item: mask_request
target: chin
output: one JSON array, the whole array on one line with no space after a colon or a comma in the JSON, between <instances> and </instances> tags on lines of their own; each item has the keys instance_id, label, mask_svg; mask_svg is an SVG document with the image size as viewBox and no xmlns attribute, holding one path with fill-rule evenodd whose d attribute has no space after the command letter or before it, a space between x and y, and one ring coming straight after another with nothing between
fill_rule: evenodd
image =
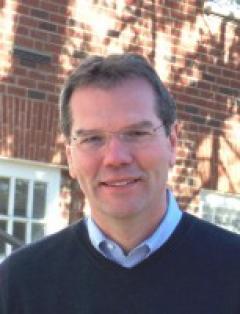
<instances>
[{"instance_id":1,"label":"chin","mask_svg":"<svg viewBox=\"0 0 240 314\"><path fill-rule=\"evenodd\" d=\"M135 205L131 206L130 206L129 202L126 207L126 204L116 205L116 204L110 207L108 203L108 206L104 206L101 211L105 214L105 216L111 217L117 219L128 219L132 218L136 216L142 211L140 207Z\"/></svg>"},{"instance_id":2,"label":"chin","mask_svg":"<svg viewBox=\"0 0 240 314\"><path fill-rule=\"evenodd\" d=\"M99 201L89 201L91 209L92 214L93 218L94 216L98 217L99 216L112 219L114 218L117 219L125 219L129 218L129 219L137 216L143 212L147 210L145 209L150 207L141 199L137 198L132 198L122 197L117 199L116 198L112 199L112 198L97 200Z\"/></svg>"}]
</instances>

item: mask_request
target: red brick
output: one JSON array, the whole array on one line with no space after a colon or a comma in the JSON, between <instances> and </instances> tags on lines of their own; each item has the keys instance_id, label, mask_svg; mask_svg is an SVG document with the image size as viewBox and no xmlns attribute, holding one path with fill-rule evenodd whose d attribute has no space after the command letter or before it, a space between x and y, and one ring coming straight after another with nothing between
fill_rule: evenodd
<instances>
[{"instance_id":1,"label":"red brick","mask_svg":"<svg viewBox=\"0 0 240 314\"><path fill-rule=\"evenodd\" d=\"M36 19L33 18L29 16L21 15L19 17L19 24L25 26L26 28L26 26L34 28L37 27L37 23Z\"/></svg>"},{"instance_id":2,"label":"red brick","mask_svg":"<svg viewBox=\"0 0 240 314\"><path fill-rule=\"evenodd\" d=\"M34 47L33 48L37 50L42 51L44 50L44 45L45 45L44 41L40 41L36 40L35 42L34 40Z\"/></svg>"},{"instance_id":3,"label":"red brick","mask_svg":"<svg viewBox=\"0 0 240 314\"><path fill-rule=\"evenodd\" d=\"M28 72L28 76L31 80L35 81L42 80L44 81L46 79L46 75L38 70L29 70Z\"/></svg>"},{"instance_id":4,"label":"red brick","mask_svg":"<svg viewBox=\"0 0 240 314\"><path fill-rule=\"evenodd\" d=\"M27 3L26 1L24 1L24 4L21 4L19 0L18 2L17 9L18 16L20 14L29 15L30 9L27 5L26 7Z\"/></svg>"},{"instance_id":5,"label":"red brick","mask_svg":"<svg viewBox=\"0 0 240 314\"><path fill-rule=\"evenodd\" d=\"M45 31L36 29L32 29L30 33L31 37L33 37L35 39L45 41L47 40L47 36L48 36Z\"/></svg>"},{"instance_id":6,"label":"red brick","mask_svg":"<svg viewBox=\"0 0 240 314\"><path fill-rule=\"evenodd\" d=\"M61 25L65 25L66 21L66 16L64 15L55 14L51 14L50 17L50 21L54 23L60 24Z\"/></svg>"},{"instance_id":7,"label":"red brick","mask_svg":"<svg viewBox=\"0 0 240 314\"><path fill-rule=\"evenodd\" d=\"M17 63L12 70L13 74L16 75L21 76L25 76L27 75L27 71L26 68L19 66L17 66Z\"/></svg>"},{"instance_id":8,"label":"red brick","mask_svg":"<svg viewBox=\"0 0 240 314\"><path fill-rule=\"evenodd\" d=\"M57 28L57 32L61 35L67 34L66 33L66 26L65 25L63 26L58 25Z\"/></svg>"},{"instance_id":9,"label":"red brick","mask_svg":"<svg viewBox=\"0 0 240 314\"><path fill-rule=\"evenodd\" d=\"M173 9L181 9L182 6L180 2L175 0L165 0L165 6Z\"/></svg>"},{"instance_id":10,"label":"red brick","mask_svg":"<svg viewBox=\"0 0 240 314\"><path fill-rule=\"evenodd\" d=\"M235 72L227 69L223 69L223 76L231 79L234 79L236 76Z\"/></svg>"},{"instance_id":11,"label":"red brick","mask_svg":"<svg viewBox=\"0 0 240 314\"><path fill-rule=\"evenodd\" d=\"M39 90L47 91L52 92L54 92L56 88L56 86L54 84L47 81L48 82L39 82L37 85Z\"/></svg>"},{"instance_id":12,"label":"red brick","mask_svg":"<svg viewBox=\"0 0 240 314\"><path fill-rule=\"evenodd\" d=\"M16 30L17 33L21 35L28 36L29 34L29 28L21 25L19 25Z\"/></svg>"},{"instance_id":13,"label":"red brick","mask_svg":"<svg viewBox=\"0 0 240 314\"><path fill-rule=\"evenodd\" d=\"M18 81L18 86L21 86L27 88L35 88L36 86L36 81L33 80L29 78L19 78Z\"/></svg>"},{"instance_id":14,"label":"red brick","mask_svg":"<svg viewBox=\"0 0 240 314\"><path fill-rule=\"evenodd\" d=\"M1 82L13 84L17 81L16 80L15 76L14 76L10 74L6 76L1 79L3 81Z\"/></svg>"},{"instance_id":15,"label":"red brick","mask_svg":"<svg viewBox=\"0 0 240 314\"><path fill-rule=\"evenodd\" d=\"M16 35L15 38L15 44L21 46L25 47L26 48L34 48L34 43L33 39L19 35Z\"/></svg>"},{"instance_id":16,"label":"red brick","mask_svg":"<svg viewBox=\"0 0 240 314\"><path fill-rule=\"evenodd\" d=\"M15 127L18 126L19 122L19 99L15 99L14 106L14 114L13 112L14 119L14 123Z\"/></svg>"},{"instance_id":17,"label":"red brick","mask_svg":"<svg viewBox=\"0 0 240 314\"><path fill-rule=\"evenodd\" d=\"M47 102L48 101L52 103L57 104L59 100L59 97L57 95L53 94L48 94L47 98Z\"/></svg>"},{"instance_id":18,"label":"red brick","mask_svg":"<svg viewBox=\"0 0 240 314\"><path fill-rule=\"evenodd\" d=\"M215 66L216 67L212 66L207 66L206 68L209 73L215 74L220 76L222 73L222 69Z\"/></svg>"},{"instance_id":19,"label":"red brick","mask_svg":"<svg viewBox=\"0 0 240 314\"><path fill-rule=\"evenodd\" d=\"M32 114L31 104L30 102L26 102L26 109L27 107L26 112L26 128L24 129L28 130L30 129L31 121L31 112Z\"/></svg>"},{"instance_id":20,"label":"red brick","mask_svg":"<svg viewBox=\"0 0 240 314\"><path fill-rule=\"evenodd\" d=\"M6 91L6 85L1 82L0 85L0 93L5 93Z\"/></svg>"},{"instance_id":21,"label":"red brick","mask_svg":"<svg viewBox=\"0 0 240 314\"><path fill-rule=\"evenodd\" d=\"M230 80L227 78L221 77L217 77L216 82L218 84L220 84L226 86L230 86Z\"/></svg>"},{"instance_id":22,"label":"red brick","mask_svg":"<svg viewBox=\"0 0 240 314\"><path fill-rule=\"evenodd\" d=\"M49 41L55 44L59 44L60 45L64 44L64 40L62 36L59 34L49 34Z\"/></svg>"},{"instance_id":23,"label":"red brick","mask_svg":"<svg viewBox=\"0 0 240 314\"><path fill-rule=\"evenodd\" d=\"M40 3L40 0L22 0L25 6L35 7L39 7Z\"/></svg>"},{"instance_id":24,"label":"red brick","mask_svg":"<svg viewBox=\"0 0 240 314\"><path fill-rule=\"evenodd\" d=\"M61 50L62 47L58 45L46 42L45 41L44 47L45 51L51 51L53 53L60 54Z\"/></svg>"},{"instance_id":25,"label":"red brick","mask_svg":"<svg viewBox=\"0 0 240 314\"><path fill-rule=\"evenodd\" d=\"M229 83L230 87L240 89L240 80L230 80L230 85Z\"/></svg>"},{"instance_id":26,"label":"red brick","mask_svg":"<svg viewBox=\"0 0 240 314\"><path fill-rule=\"evenodd\" d=\"M48 1L41 1L40 5L39 7L49 12L57 12L58 10L58 5L50 2Z\"/></svg>"},{"instance_id":27,"label":"red brick","mask_svg":"<svg viewBox=\"0 0 240 314\"><path fill-rule=\"evenodd\" d=\"M21 88L16 86L13 86L9 85L7 89L8 94L10 95L14 95L19 96L26 97L26 90L25 88Z\"/></svg>"}]
</instances>

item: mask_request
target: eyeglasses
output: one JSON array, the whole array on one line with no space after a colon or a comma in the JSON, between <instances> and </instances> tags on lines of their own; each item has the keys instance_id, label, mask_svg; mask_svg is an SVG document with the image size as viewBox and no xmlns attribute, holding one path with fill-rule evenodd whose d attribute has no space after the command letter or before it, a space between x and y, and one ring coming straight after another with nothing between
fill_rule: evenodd
<instances>
[{"instance_id":1,"label":"eyeglasses","mask_svg":"<svg viewBox=\"0 0 240 314\"><path fill-rule=\"evenodd\" d=\"M160 125L156 127L139 127L126 129L119 131L114 132L92 131L82 130L78 132L80 133L75 135L71 137L72 145L76 146L83 151L92 152L97 151L102 148L106 146L112 136L118 137L123 143L128 144L132 146L141 146L149 142L154 137L156 133L164 125Z\"/></svg>"}]
</instances>

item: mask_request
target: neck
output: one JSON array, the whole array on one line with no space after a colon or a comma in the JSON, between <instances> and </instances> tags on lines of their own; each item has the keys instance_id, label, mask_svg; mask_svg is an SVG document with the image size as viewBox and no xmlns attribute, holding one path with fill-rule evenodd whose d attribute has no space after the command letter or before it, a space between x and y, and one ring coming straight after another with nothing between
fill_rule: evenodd
<instances>
[{"instance_id":1,"label":"neck","mask_svg":"<svg viewBox=\"0 0 240 314\"><path fill-rule=\"evenodd\" d=\"M114 217L102 217L96 214L91 217L98 226L106 235L109 238L115 242L127 253L133 249L150 236L156 229L164 218L166 211L166 200L164 206L157 211L153 211L150 215L149 212L144 215L140 215L137 217L128 217L124 218Z\"/></svg>"},{"instance_id":2,"label":"neck","mask_svg":"<svg viewBox=\"0 0 240 314\"><path fill-rule=\"evenodd\" d=\"M108 227L107 229L100 227L105 234L112 240L118 244L123 250L124 252L128 253L136 247L150 236L157 228L161 222L163 218L162 216L160 219L156 221L153 225L147 227L145 226L140 226L139 224L135 224L130 222L128 223L124 223L124 225L119 224L114 226L114 230L112 229L109 233L109 231Z\"/></svg>"}]
</instances>

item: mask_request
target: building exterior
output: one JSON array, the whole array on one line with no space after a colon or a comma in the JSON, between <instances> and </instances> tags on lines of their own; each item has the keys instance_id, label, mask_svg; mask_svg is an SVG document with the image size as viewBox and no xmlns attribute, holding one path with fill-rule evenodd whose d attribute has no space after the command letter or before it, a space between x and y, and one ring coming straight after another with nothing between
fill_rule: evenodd
<instances>
[{"instance_id":1,"label":"building exterior","mask_svg":"<svg viewBox=\"0 0 240 314\"><path fill-rule=\"evenodd\" d=\"M25 242L30 242L48 233L53 232L80 217L84 199L77 186L68 176L62 136L59 132L58 115L58 96L64 80L71 70L88 55L127 52L135 52L145 55L154 66L176 99L181 130L181 137L179 141L177 164L172 173L169 182L177 197L182 208L217 223L224 225L235 231L240 232L240 92L240 1L157 0L0 0L0 193L0 228ZM0 255L4 256L11 252L11 247L0 241Z\"/></svg>"}]
</instances>

